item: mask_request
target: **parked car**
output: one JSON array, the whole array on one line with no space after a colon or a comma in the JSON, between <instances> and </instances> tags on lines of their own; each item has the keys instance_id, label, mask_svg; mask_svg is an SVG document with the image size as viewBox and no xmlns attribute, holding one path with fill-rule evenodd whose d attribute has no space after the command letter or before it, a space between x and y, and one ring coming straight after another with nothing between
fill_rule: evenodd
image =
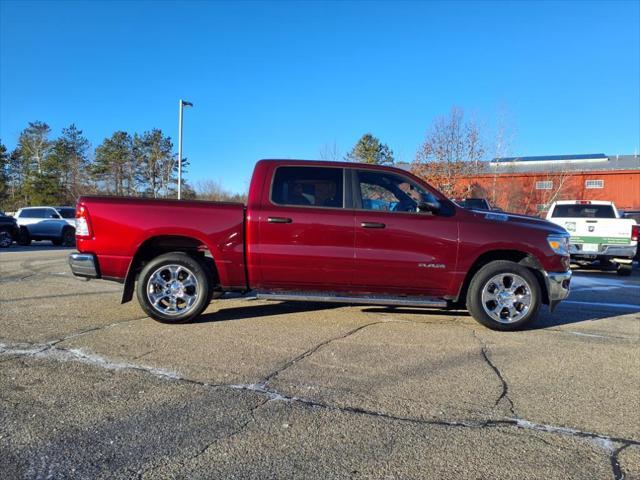
<instances>
[{"instance_id":1,"label":"parked car","mask_svg":"<svg viewBox=\"0 0 640 480\"><path fill-rule=\"evenodd\" d=\"M621 217L614 204L607 201L569 200L555 202L551 206L547 215L547 219L565 228L570 234L570 254L572 259L589 262L599 260L602 266L607 266L612 263L617 264L617 274L628 277L632 271L632 263L637 251L639 227L633 219Z\"/></svg>"},{"instance_id":2,"label":"parked car","mask_svg":"<svg viewBox=\"0 0 640 480\"><path fill-rule=\"evenodd\" d=\"M28 207L20 209L16 213L16 217L19 227L19 235L18 242L22 245L29 245L32 240L50 240L55 245L73 246L75 243L75 222L71 223L60 214L56 208L52 207Z\"/></svg>"},{"instance_id":3,"label":"parked car","mask_svg":"<svg viewBox=\"0 0 640 480\"><path fill-rule=\"evenodd\" d=\"M13 242L18 238L18 233L19 231L16 219L11 216L5 214L4 212L0 211L0 248L5 248L10 247Z\"/></svg>"},{"instance_id":4,"label":"parked car","mask_svg":"<svg viewBox=\"0 0 640 480\"><path fill-rule=\"evenodd\" d=\"M144 311L159 322L176 323L195 319L207 306L215 292L255 292L261 299L292 300L403 306L467 308L478 322L496 330L515 330L534 320L543 302L553 308L568 295L571 276L567 233L563 228L541 219L490 212L469 211L456 206L438 191L410 173L390 167L350 163L279 160L261 160L255 167L246 204L111 197L81 197L77 205L77 250L69 256L71 271L79 277L115 280L124 284L122 303L130 301L135 293Z\"/></svg>"}]
</instances>

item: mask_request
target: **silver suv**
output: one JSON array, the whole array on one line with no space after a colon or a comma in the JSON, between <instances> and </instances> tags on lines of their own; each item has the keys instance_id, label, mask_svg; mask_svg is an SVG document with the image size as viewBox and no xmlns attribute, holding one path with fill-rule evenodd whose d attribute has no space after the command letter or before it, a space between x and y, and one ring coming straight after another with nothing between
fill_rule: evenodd
<instances>
[{"instance_id":1,"label":"silver suv","mask_svg":"<svg viewBox=\"0 0 640 480\"><path fill-rule=\"evenodd\" d=\"M18 210L15 216L20 228L18 242L21 245L29 245L32 240L50 240L54 245L73 246L75 243L75 218L69 218L72 207L29 207Z\"/></svg>"}]
</instances>

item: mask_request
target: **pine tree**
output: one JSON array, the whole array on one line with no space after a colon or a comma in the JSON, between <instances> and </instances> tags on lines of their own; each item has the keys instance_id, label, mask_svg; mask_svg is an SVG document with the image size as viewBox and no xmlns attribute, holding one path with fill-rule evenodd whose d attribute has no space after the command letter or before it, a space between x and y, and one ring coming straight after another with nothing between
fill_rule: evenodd
<instances>
[{"instance_id":1,"label":"pine tree","mask_svg":"<svg viewBox=\"0 0 640 480\"><path fill-rule=\"evenodd\" d=\"M52 143L49 139L50 128L45 122L32 122L21 132L15 154L15 160L17 161L18 175L21 179L20 190L21 196L25 205L30 205L48 203L55 203L56 197L55 178L52 178L54 174L51 170L49 159L51 153Z\"/></svg>"},{"instance_id":2,"label":"pine tree","mask_svg":"<svg viewBox=\"0 0 640 480\"><path fill-rule=\"evenodd\" d=\"M87 152L89 145L89 141L82 135L82 131L77 128L73 123L70 126L62 130L62 135L54 142L51 156L54 157L61 171L60 181L64 199L62 203L69 204L73 204L85 188L87 183L89 162Z\"/></svg>"},{"instance_id":3,"label":"pine tree","mask_svg":"<svg viewBox=\"0 0 640 480\"><path fill-rule=\"evenodd\" d=\"M5 145L0 141L0 206L4 206L5 202L9 195L9 180L10 162L10 158Z\"/></svg>"},{"instance_id":4,"label":"pine tree","mask_svg":"<svg viewBox=\"0 0 640 480\"><path fill-rule=\"evenodd\" d=\"M386 144L382 144L378 138L369 133L366 133L360 138L351 151L347 154L346 159L347 161L371 164L384 165L392 165L394 162L393 152Z\"/></svg>"},{"instance_id":5,"label":"pine tree","mask_svg":"<svg viewBox=\"0 0 640 480\"><path fill-rule=\"evenodd\" d=\"M95 155L95 161L91 169L92 176L102 187L108 193L112 193L116 195L132 194L131 185L127 184L130 178L128 170L130 164L134 161L133 150L133 142L131 136L126 132L122 131L118 131L113 133L111 137L105 139L101 145L96 148Z\"/></svg>"},{"instance_id":6,"label":"pine tree","mask_svg":"<svg viewBox=\"0 0 640 480\"><path fill-rule=\"evenodd\" d=\"M139 160L140 172L145 190L145 194L155 198L170 195L172 191L172 185L176 182L177 164L177 159L173 151L173 146L170 137L164 135L160 129L154 129L143 134L142 137L138 137L136 149L140 155Z\"/></svg>"}]
</instances>

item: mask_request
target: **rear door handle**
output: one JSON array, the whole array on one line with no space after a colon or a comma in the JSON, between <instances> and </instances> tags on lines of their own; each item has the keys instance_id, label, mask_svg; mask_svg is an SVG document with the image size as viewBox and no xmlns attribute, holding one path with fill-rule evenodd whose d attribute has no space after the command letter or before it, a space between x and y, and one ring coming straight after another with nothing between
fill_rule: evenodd
<instances>
[{"instance_id":1,"label":"rear door handle","mask_svg":"<svg viewBox=\"0 0 640 480\"><path fill-rule=\"evenodd\" d=\"M268 223L292 223L292 219L291 218L281 217L268 217Z\"/></svg>"},{"instance_id":2,"label":"rear door handle","mask_svg":"<svg viewBox=\"0 0 640 480\"><path fill-rule=\"evenodd\" d=\"M384 223L374 222L362 222L361 225L361 227L366 228L385 228L386 225Z\"/></svg>"}]
</instances>

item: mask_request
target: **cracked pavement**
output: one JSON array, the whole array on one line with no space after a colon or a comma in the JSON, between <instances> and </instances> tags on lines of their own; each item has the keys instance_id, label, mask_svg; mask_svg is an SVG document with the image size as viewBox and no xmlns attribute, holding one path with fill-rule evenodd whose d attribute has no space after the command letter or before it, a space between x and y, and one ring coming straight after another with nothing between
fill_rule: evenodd
<instances>
[{"instance_id":1,"label":"cracked pavement","mask_svg":"<svg viewBox=\"0 0 640 480\"><path fill-rule=\"evenodd\" d=\"M231 297L213 303L198 323L177 326L163 325L148 319L135 302L119 305L120 286L113 283L75 280L67 269L65 248L36 248L0 252L0 470L5 478L610 478L640 478L640 274L623 280L607 272L577 272L572 296L552 316L545 309L530 330L514 333L489 332L464 312L268 302Z\"/></svg>"}]
</instances>

